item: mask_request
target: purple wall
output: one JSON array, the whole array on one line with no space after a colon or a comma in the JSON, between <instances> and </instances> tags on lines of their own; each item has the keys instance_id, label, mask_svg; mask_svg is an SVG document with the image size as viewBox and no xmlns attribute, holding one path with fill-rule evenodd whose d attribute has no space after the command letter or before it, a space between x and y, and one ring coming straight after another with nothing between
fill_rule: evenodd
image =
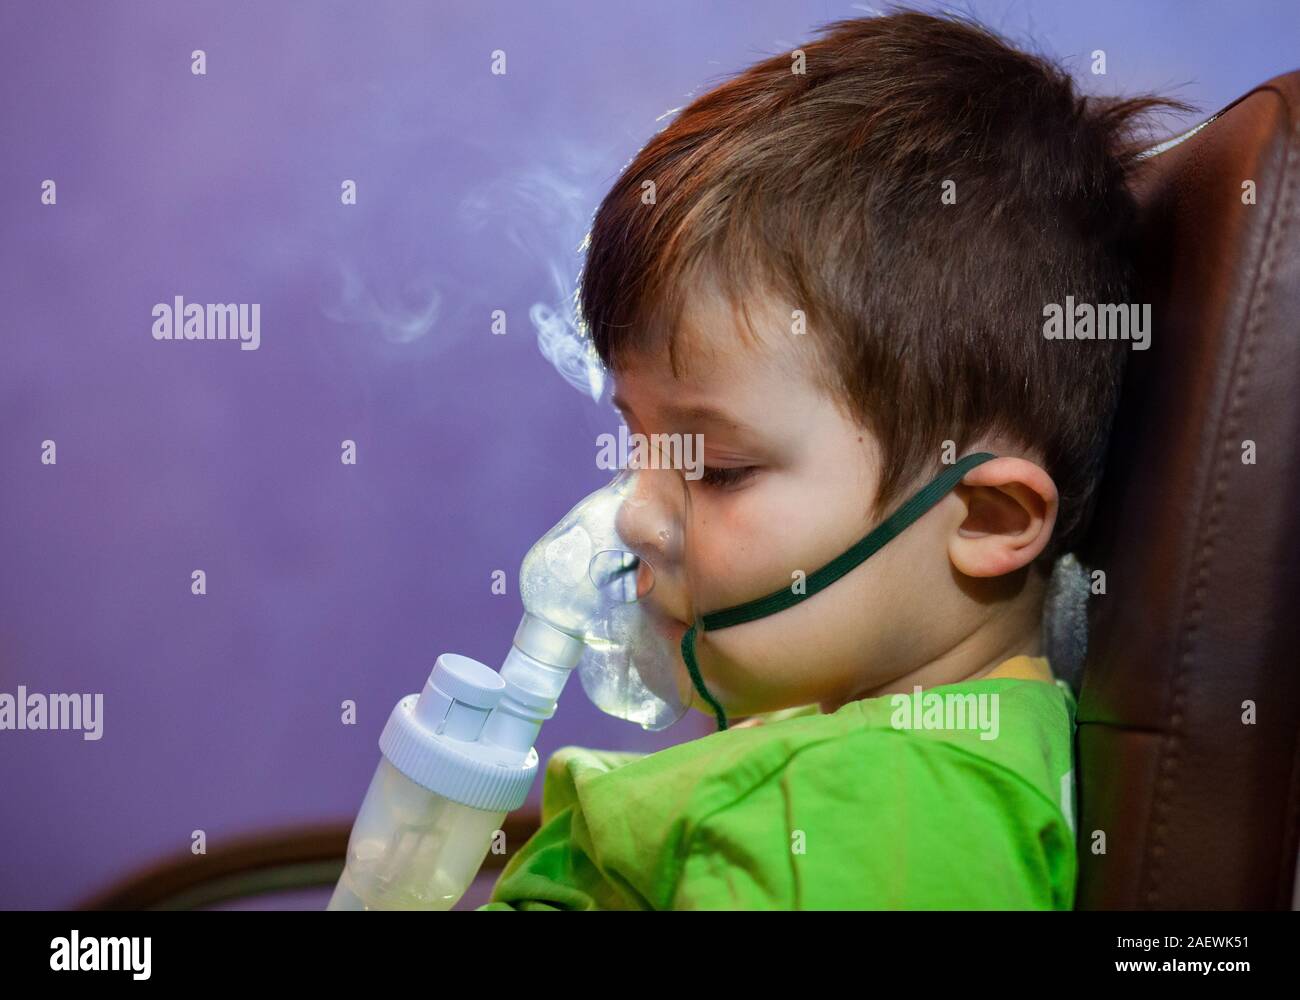
<instances>
[{"instance_id":1,"label":"purple wall","mask_svg":"<svg viewBox=\"0 0 1300 1000\"><path fill-rule=\"evenodd\" d=\"M865 4L665 1L653 9L604 3L94 3L10 2L0 10L0 539L0 692L102 692L103 739L86 742L78 732L0 732L0 908L66 907L158 856L187 850L193 829L219 839L284 823L351 818L379 757L375 740L394 701L420 687L438 651L459 651L498 665L521 613L514 579L524 551L578 499L610 478L595 466L595 434L618 426L612 411L573 390L541 354L530 308L561 305L579 268L576 250L599 198L667 111L758 58L806 42L816 24L863 13ZM1291 3L1102 3L971 3L973 11L1014 38L1029 35L1085 73L1092 49L1106 49L1109 75L1088 81L1098 91L1169 90L1209 112L1265 78L1297 66L1300 17ZM179 294L189 301L261 303L261 347L153 340L151 308ZM563 743L647 750L713 731L704 715L655 736L601 715L585 701L576 678L537 747L544 758ZM358 205L339 204L343 179L358 181ZM358 725L339 724L342 700L358 702ZM190 594L191 570L207 571L207 596ZM357 465L340 464L341 440L358 442ZM207 75L190 74L191 50L206 50ZM490 593L494 569L507 571L510 594ZM507 75L488 72L493 49L507 52ZM44 179L57 181L57 205L40 204ZM494 309L508 315L506 336L489 332ZM57 465L41 464L43 440L56 441Z\"/></svg>"}]
</instances>

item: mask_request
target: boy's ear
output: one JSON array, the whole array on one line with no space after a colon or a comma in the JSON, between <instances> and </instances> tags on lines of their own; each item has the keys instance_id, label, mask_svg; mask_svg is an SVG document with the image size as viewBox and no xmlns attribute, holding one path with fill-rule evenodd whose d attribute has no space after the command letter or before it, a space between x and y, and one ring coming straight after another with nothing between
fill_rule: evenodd
<instances>
[{"instance_id":1,"label":"boy's ear","mask_svg":"<svg viewBox=\"0 0 1300 1000\"><path fill-rule=\"evenodd\" d=\"M1033 561L1048 545L1056 519L1059 500L1054 481L1041 467L1025 459L1001 457L986 462L971 470L952 491L965 506L965 514L957 529L948 538L948 549L951 562L958 571L970 577L997 577L1017 570Z\"/></svg>"}]
</instances>

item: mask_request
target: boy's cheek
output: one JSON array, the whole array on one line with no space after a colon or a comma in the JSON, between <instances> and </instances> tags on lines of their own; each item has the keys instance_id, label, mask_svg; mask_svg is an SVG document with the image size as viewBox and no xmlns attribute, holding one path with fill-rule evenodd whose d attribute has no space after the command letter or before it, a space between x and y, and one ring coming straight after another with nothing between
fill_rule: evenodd
<instances>
[{"instance_id":1,"label":"boy's cheek","mask_svg":"<svg viewBox=\"0 0 1300 1000\"><path fill-rule=\"evenodd\" d=\"M786 549L787 538L779 522L770 531L723 536L716 533L707 538L695 537L688 539L688 561L686 585L695 612L703 614L739 605L792 585L794 570L803 568Z\"/></svg>"}]
</instances>

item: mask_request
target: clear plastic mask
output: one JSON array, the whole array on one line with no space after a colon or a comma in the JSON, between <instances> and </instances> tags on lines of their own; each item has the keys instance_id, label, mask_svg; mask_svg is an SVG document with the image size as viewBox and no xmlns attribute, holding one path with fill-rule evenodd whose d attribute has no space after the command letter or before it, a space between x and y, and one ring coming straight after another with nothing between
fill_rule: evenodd
<instances>
[{"instance_id":1,"label":"clear plastic mask","mask_svg":"<svg viewBox=\"0 0 1300 1000\"><path fill-rule=\"evenodd\" d=\"M684 569L690 497L681 471L662 467L621 470L610 483L583 499L527 553L521 569L521 594L525 609L564 632L582 639L586 647L577 668L585 694L603 712L655 731L679 721L692 702L692 685L681 656L680 643L693 611Z\"/></svg>"}]
</instances>

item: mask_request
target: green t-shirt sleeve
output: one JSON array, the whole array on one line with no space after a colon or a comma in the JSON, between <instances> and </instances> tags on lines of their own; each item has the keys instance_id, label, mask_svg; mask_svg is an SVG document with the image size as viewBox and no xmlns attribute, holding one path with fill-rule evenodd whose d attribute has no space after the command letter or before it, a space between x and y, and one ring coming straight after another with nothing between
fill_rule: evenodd
<instances>
[{"instance_id":1,"label":"green t-shirt sleeve","mask_svg":"<svg viewBox=\"0 0 1300 1000\"><path fill-rule=\"evenodd\" d=\"M487 911L609 910L651 907L635 904L636 893L613 880L592 859L590 837L584 832L581 814L572 807L568 807L538 830L511 860L497 880L489 902L475 909Z\"/></svg>"},{"instance_id":2,"label":"green t-shirt sleeve","mask_svg":"<svg viewBox=\"0 0 1300 1000\"><path fill-rule=\"evenodd\" d=\"M499 877L489 902L475 909L486 911L516 910L520 911L585 910L600 909L596 897L578 873L589 862L575 847L569 831L573 813L571 809L563 815L542 826L528 841Z\"/></svg>"},{"instance_id":3,"label":"green t-shirt sleeve","mask_svg":"<svg viewBox=\"0 0 1300 1000\"><path fill-rule=\"evenodd\" d=\"M670 897L673 909L783 910L824 909L1071 909L1077 861L1073 836L1059 807L1020 775L960 746L892 731L869 729L841 738L799 746L787 762L756 781L734 788L735 795L697 818L683 844L683 853Z\"/></svg>"},{"instance_id":4,"label":"green t-shirt sleeve","mask_svg":"<svg viewBox=\"0 0 1300 1000\"><path fill-rule=\"evenodd\" d=\"M640 893L594 863L595 845L579 800L578 786L585 780L614 770L627 763L647 756L639 752L596 750L579 747L561 747L549 758L544 779L540 827L503 869L494 886L490 901L474 909L481 911L528 911L625 909L641 900Z\"/></svg>"}]
</instances>

